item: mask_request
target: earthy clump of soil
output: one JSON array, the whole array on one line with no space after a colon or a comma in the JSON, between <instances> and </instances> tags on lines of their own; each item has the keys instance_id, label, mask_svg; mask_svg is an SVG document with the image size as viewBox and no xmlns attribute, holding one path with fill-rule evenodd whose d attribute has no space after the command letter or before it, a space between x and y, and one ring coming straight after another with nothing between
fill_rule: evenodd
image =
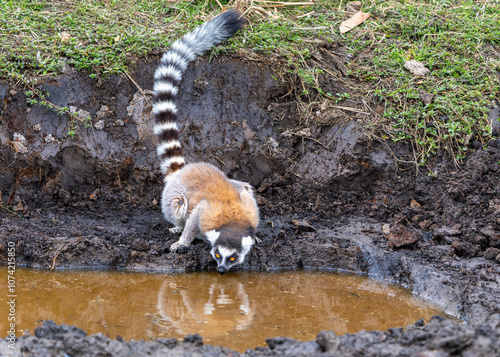
<instances>
[{"instance_id":1,"label":"earthy clump of soil","mask_svg":"<svg viewBox=\"0 0 500 357\"><path fill-rule=\"evenodd\" d=\"M302 342L286 337L270 338L266 340L268 347L261 347L241 353L219 346L204 345L202 337L198 335L189 335L181 342L174 338L161 338L154 342L148 342L143 340L126 342L119 340L112 340L100 333L89 336L81 329L63 324L59 326L51 321L47 321L35 330L35 336L27 335L23 336L17 341L18 347L23 356L55 356L70 355L75 357L82 356L177 356L246 356L250 357L271 356L309 356L322 355L347 357L352 356L408 356L435 357L458 356L496 356L500 351L500 314L493 314L475 328L458 324L436 316L427 324L420 320L404 328L392 328L387 331L362 331L358 333L337 336L331 331L321 331L314 341ZM0 351L7 352L8 348L6 340L0 340Z\"/></svg>"},{"instance_id":2,"label":"earthy clump of soil","mask_svg":"<svg viewBox=\"0 0 500 357\"><path fill-rule=\"evenodd\" d=\"M492 355L498 350L500 293L500 139L474 151L458 168L443 155L438 155L425 171L402 165L396 159L411 154L411 148L367 139L364 128L371 116L337 109L335 114L318 104L314 118L331 118L326 121L304 121L297 113L296 103L287 94L290 88L274 79L271 62L247 62L239 58L224 58L209 62L204 58L188 69L179 95L183 144L189 161L207 161L216 165L233 178L248 181L255 187L262 219L258 235L262 242L255 247L241 269L259 270L308 268L351 271L403 284L421 296L442 304L446 312L464 319L468 326L437 318L424 327L420 322L405 331L373 332L341 336L321 333L316 341L303 344L287 339L270 340L268 349L251 351L248 355L311 354L353 355L361 348L373 349L373 354L438 356L459 355ZM27 106L22 89L0 81L0 261L6 261L7 241L15 241L17 264L49 268L102 268L172 270L215 269L206 244L196 241L185 255L171 253L168 246L177 239L162 220L158 202L162 188L151 127L149 94L155 63L139 63L134 76L137 86L123 77L111 77L99 83L81 73L70 71L38 86L49 93L50 102L92 117L92 128L80 127L75 138L66 135L69 119L37 106ZM202 345L197 336L180 345L168 341L127 343L99 336L83 337L83 332L70 327L46 325L44 332L20 340L27 354L36 355L35 348L44 348L54 354L69 340L75 356L90 345L121 349L142 348L158 353L162 349L179 349L177 353L206 355L224 353L223 349ZM354 98L346 107L359 105Z\"/></svg>"}]
</instances>

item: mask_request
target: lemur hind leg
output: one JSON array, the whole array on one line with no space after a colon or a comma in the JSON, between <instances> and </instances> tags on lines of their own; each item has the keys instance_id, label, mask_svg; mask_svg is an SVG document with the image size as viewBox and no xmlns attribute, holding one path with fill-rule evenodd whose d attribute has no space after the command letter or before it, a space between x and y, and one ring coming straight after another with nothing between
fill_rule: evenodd
<instances>
[{"instance_id":1,"label":"lemur hind leg","mask_svg":"<svg viewBox=\"0 0 500 357\"><path fill-rule=\"evenodd\" d=\"M175 225L175 227L168 229L172 233L179 233L183 231L186 221L188 210L188 206L187 195L185 190L183 186L179 185L167 185L164 190L162 196L162 212L166 220Z\"/></svg>"}]
</instances>

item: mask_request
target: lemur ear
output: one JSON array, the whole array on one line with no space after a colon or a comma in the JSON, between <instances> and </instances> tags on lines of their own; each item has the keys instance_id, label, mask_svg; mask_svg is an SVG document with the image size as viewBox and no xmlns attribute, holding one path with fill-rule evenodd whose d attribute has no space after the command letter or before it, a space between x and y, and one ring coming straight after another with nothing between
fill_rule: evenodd
<instances>
[{"instance_id":1,"label":"lemur ear","mask_svg":"<svg viewBox=\"0 0 500 357\"><path fill-rule=\"evenodd\" d=\"M250 236L247 236L242 238L242 253L243 255L247 253L250 250L254 243L254 239Z\"/></svg>"},{"instance_id":2,"label":"lemur ear","mask_svg":"<svg viewBox=\"0 0 500 357\"><path fill-rule=\"evenodd\" d=\"M207 232L206 231L205 235L207 239L211 244L213 246L214 246L220 234L221 233L214 230L212 230Z\"/></svg>"}]
</instances>

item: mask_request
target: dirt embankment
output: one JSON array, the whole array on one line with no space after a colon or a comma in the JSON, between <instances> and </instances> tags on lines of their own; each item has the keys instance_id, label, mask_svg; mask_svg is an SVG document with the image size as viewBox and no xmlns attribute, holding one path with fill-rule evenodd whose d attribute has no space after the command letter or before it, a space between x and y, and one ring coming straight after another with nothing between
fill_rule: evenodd
<instances>
[{"instance_id":1,"label":"dirt embankment","mask_svg":"<svg viewBox=\"0 0 500 357\"><path fill-rule=\"evenodd\" d=\"M435 321L423 327L419 324L412 330L337 337L326 335L311 343L319 351L335 351L346 343L355 346L360 341L394 347L424 346L435 326L446 328L450 336L461 330L472 343L455 348L444 342L435 356L461 353L482 340L482 333L498 335L498 315L485 319L500 307L500 143L497 139L474 153L457 170L442 156L438 156L432 166L433 175L398 166L394 158L411 153L409 148L366 140L363 127L371 116L348 111L336 113L337 119L317 124L300 121L293 101L287 96L288 88L275 80L270 66L257 62L247 63L235 57L209 62L203 59L189 69L183 81L179 102L183 144L189 160L212 162L234 178L251 182L256 189L262 220L259 233L262 243L255 247L242 268L255 270L307 268L347 270L401 283L422 296L443 304L446 311L469 322L470 328L447 321ZM6 241L15 241L18 263L34 267L99 267L167 270L214 269L206 244L198 241L184 255L169 253L169 246L176 238L162 221L158 201L162 187L151 127L148 88L152 87L154 63L140 63L133 77L142 91L124 77L112 77L99 84L82 73L69 72L48 82L39 84L39 88L50 93L48 98L52 103L92 117L92 128L79 127L76 138L67 137L68 119L42 107L27 105L22 89L0 82L0 186L2 205L0 212L0 261L6 261ZM271 355L284 348L294 352L295 341L272 341L269 349L252 353ZM332 115L318 105L314 113L316 119ZM50 337L39 342L50 345L62 340ZM199 354L213 354L204 347L196 347ZM156 346L146 348L169 348L169 341ZM357 107L356 99L345 106ZM428 337L407 337L413 333ZM113 341L125 349L129 345Z\"/></svg>"},{"instance_id":2,"label":"dirt embankment","mask_svg":"<svg viewBox=\"0 0 500 357\"><path fill-rule=\"evenodd\" d=\"M421 320L404 328L394 328L387 331L373 331L337 336L331 331L320 331L315 341L301 342L286 337L270 338L266 340L268 347L249 350L242 354L219 346L204 345L201 335L187 335L182 343L175 339L162 338L154 342L111 340L102 334L98 334L88 337L84 331L72 326L63 325L59 326L51 321L47 321L35 330L35 336L22 336L17 343L23 356L57 356L70 355L74 357L83 356L99 356L110 355L119 357L124 356L236 356L256 357L267 356L312 356L321 355L345 357L354 356L407 356L430 357L465 356L472 357L485 356L496 356L500 351L500 314L494 314L475 328L458 324L446 319L435 317L426 326ZM0 351L9 357L7 341L0 339Z\"/></svg>"}]
</instances>

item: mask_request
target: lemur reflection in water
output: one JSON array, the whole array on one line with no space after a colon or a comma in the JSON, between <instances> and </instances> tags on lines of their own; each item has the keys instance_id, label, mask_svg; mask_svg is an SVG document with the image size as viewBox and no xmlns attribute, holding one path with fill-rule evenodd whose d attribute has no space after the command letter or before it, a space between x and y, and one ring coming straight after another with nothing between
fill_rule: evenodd
<instances>
[{"instance_id":1,"label":"lemur reflection in water","mask_svg":"<svg viewBox=\"0 0 500 357\"><path fill-rule=\"evenodd\" d=\"M187 282L185 276L179 280L183 285L177 283L175 277L164 282L159 290L157 307L162 320L159 324L166 329L174 328L176 332L182 335L194 333L201 333L207 338L219 336L235 331L244 330L250 326L253 320L255 312L255 305L250 301L243 285L238 278L228 276L221 279L217 276L198 279L193 275L193 282Z\"/></svg>"}]
</instances>

